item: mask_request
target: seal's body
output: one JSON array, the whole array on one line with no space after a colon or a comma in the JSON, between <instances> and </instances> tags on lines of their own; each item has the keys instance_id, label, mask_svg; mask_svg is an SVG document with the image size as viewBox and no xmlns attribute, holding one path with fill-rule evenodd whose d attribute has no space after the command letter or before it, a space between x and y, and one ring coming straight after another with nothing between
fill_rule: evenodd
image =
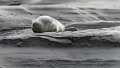
<instances>
[{"instance_id":1,"label":"seal's body","mask_svg":"<svg viewBox=\"0 0 120 68\"><path fill-rule=\"evenodd\" d=\"M60 22L53 18L49 16L40 16L35 20L34 20L32 24L32 28L33 32L37 33L48 32L60 32L65 31L65 28Z\"/></svg>"}]
</instances>

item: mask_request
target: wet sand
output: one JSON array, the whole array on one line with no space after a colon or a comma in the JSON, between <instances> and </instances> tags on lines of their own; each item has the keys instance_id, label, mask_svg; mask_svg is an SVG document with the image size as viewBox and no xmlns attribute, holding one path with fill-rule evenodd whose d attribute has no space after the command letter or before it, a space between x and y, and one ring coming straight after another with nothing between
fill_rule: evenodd
<instances>
[{"instance_id":1,"label":"wet sand","mask_svg":"<svg viewBox=\"0 0 120 68\"><path fill-rule=\"evenodd\" d=\"M1 0L0 3L0 67L3 68L56 68L107 68L118 68L120 67L119 63L120 63L119 53L120 41L120 11L119 9L120 5L117 3L120 1L115 0L114 2L110 0L95 1L83 0L85 1L79 0L77 0L73 2L72 0L68 2L67 0L57 0L53 2L52 0L29 0L23 1L25 0ZM31 29L31 24L33 19L34 20L41 15L47 15L52 17L58 20L59 21L67 27L73 27L78 28L78 31L73 31L75 32L69 31L61 32L57 33L55 32L33 33Z\"/></svg>"}]
</instances>

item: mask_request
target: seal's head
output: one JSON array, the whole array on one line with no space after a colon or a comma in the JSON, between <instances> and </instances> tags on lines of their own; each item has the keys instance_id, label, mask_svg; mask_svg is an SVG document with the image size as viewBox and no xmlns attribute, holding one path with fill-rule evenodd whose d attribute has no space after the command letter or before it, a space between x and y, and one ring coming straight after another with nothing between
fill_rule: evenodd
<instances>
[{"instance_id":1,"label":"seal's head","mask_svg":"<svg viewBox=\"0 0 120 68\"><path fill-rule=\"evenodd\" d=\"M41 29L39 23L35 22L32 23L32 28L33 32L38 33L42 32L41 31Z\"/></svg>"}]
</instances>

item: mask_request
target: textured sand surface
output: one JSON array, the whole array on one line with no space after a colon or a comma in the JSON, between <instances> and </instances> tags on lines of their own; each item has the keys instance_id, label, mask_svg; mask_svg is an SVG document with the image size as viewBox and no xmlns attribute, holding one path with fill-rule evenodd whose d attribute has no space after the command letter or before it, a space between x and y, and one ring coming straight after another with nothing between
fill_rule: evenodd
<instances>
[{"instance_id":1,"label":"textured sand surface","mask_svg":"<svg viewBox=\"0 0 120 68\"><path fill-rule=\"evenodd\" d=\"M119 0L100 0L102 1L96 0L91 1L89 0L74 0L76 1L70 0L18 0L0 0L0 68L118 68L120 67L119 62L120 64L120 53L119 49L120 45L120 9ZM59 21L67 27L73 27L78 28L78 31L73 31L75 32L69 31L61 32L57 33L55 32L33 33L31 29L31 24L33 19L34 20L41 15L47 15L52 17L58 20Z\"/></svg>"}]
</instances>

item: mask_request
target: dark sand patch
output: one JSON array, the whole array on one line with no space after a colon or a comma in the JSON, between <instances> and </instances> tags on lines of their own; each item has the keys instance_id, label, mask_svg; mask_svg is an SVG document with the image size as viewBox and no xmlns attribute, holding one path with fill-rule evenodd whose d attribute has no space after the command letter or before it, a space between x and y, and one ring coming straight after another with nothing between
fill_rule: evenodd
<instances>
[{"instance_id":1,"label":"dark sand patch","mask_svg":"<svg viewBox=\"0 0 120 68\"><path fill-rule=\"evenodd\" d=\"M34 48L36 49L32 48L25 48L17 49L15 48L14 50L9 48L9 52L5 52L4 55L1 51L1 53L3 56L0 55L0 57L4 62L2 64L2 66L9 68L10 67L14 68L18 67L16 68L22 68L20 67L27 68L29 67L34 68L38 68L40 67L45 68L43 67L48 68L58 67L67 68L73 67L80 68L78 67L86 68L88 67L93 68L97 68L95 67L102 68L100 67L104 68L109 67L113 68L115 67L119 67L119 63L120 63L119 59L116 59L114 58L120 55L116 54L120 52L116 51L116 49L112 49L104 48L100 49L92 48L87 49L85 48L81 49L71 48L72 49L68 48L67 49L65 48L58 49L56 48ZM114 56L115 55L117 56Z\"/></svg>"},{"instance_id":2,"label":"dark sand patch","mask_svg":"<svg viewBox=\"0 0 120 68\"><path fill-rule=\"evenodd\" d=\"M36 10L34 11L40 10L38 11L43 10L52 10L50 11L59 10L74 10L72 8L66 7L32 7L28 9L31 10Z\"/></svg>"},{"instance_id":3,"label":"dark sand patch","mask_svg":"<svg viewBox=\"0 0 120 68\"><path fill-rule=\"evenodd\" d=\"M23 58L19 58L10 57L6 58L7 62L11 64L11 66L20 67L32 67L39 68L37 67L47 68L45 67L50 68L58 67L62 68L60 67L65 68L76 67L74 68L85 67L83 68L87 67L91 67L89 68L96 67L104 67L102 68L107 67L115 67L113 66L118 65L117 68L119 65L120 61L118 60L108 60L96 59L92 59L81 61L77 61L63 60L58 60L60 59L56 60L42 60L29 58L25 59ZM12 61L13 60L15 61Z\"/></svg>"}]
</instances>

